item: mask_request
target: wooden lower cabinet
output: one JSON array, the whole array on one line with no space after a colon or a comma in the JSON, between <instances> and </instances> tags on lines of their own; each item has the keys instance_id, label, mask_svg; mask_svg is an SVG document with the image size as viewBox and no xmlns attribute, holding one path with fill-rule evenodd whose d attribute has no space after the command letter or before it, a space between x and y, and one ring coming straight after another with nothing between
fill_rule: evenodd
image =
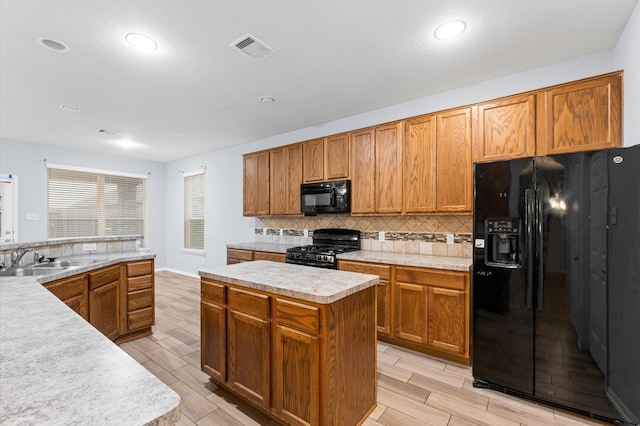
<instances>
[{"instance_id":1,"label":"wooden lower cabinet","mask_svg":"<svg viewBox=\"0 0 640 426\"><path fill-rule=\"evenodd\" d=\"M392 301L391 290L391 278L392 268L388 265L381 265L361 262L345 261L339 260L339 270L369 274L378 275L380 280L376 288L376 316L377 332L378 336L391 336L391 320L392 314L391 305Z\"/></svg>"},{"instance_id":2,"label":"wooden lower cabinet","mask_svg":"<svg viewBox=\"0 0 640 426\"><path fill-rule=\"evenodd\" d=\"M81 275L63 279L43 284L47 289L72 309L86 320L88 320L88 294L86 281L87 279L86 274L81 274Z\"/></svg>"},{"instance_id":3,"label":"wooden lower cabinet","mask_svg":"<svg viewBox=\"0 0 640 426\"><path fill-rule=\"evenodd\" d=\"M201 369L212 378L221 382L226 382L226 345L227 327L226 290L225 286L208 280L203 280L201 284Z\"/></svg>"},{"instance_id":4,"label":"wooden lower cabinet","mask_svg":"<svg viewBox=\"0 0 640 426\"><path fill-rule=\"evenodd\" d=\"M120 343L153 333L151 327L154 323L154 259L149 259L113 265L43 284L50 291L107 337L112 340Z\"/></svg>"},{"instance_id":5,"label":"wooden lower cabinet","mask_svg":"<svg viewBox=\"0 0 640 426\"><path fill-rule=\"evenodd\" d=\"M286 255L283 253L279 253L262 251L258 251L237 249L227 248L227 265L250 261L265 260L284 263L286 260Z\"/></svg>"},{"instance_id":6,"label":"wooden lower cabinet","mask_svg":"<svg viewBox=\"0 0 640 426\"><path fill-rule=\"evenodd\" d=\"M249 261L253 261L253 250L247 250L235 249L227 248L227 264L234 264Z\"/></svg>"},{"instance_id":7,"label":"wooden lower cabinet","mask_svg":"<svg viewBox=\"0 0 640 426\"><path fill-rule=\"evenodd\" d=\"M456 271L339 260L338 269L348 271L375 274L382 277L378 286L377 315L377 336L379 340L431 355L469 365L470 325L469 273Z\"/></svg>"},{"instance_id":8,"label":"wooden lower cabinet","mask_svg":"<svg viewBox=\"0 0 640 426\"><path fill-rule=\"evenodd\" d=\"M155 324L154 283L154 259L149 259L125 263L123 267L126 286L125 290L126 302L126 313L123 317L122 336L117 340L121 342L152 334L151 327Z\"/></svg>"},{"instance_id":9,"label":"wooden lower cabinet","mask_svg":"<svg viewBox=\"0 0 640 426\"><path fill-rule=\"evenodd\" d=\"M318 304L246 288L203 277L201 281L201 361L202 369L217 384L230 389L284 424L295 425L324 425L357 424L364 420L375 406L376 357L374 320L375 316L375 288L370 288L346 297L328 305Z\"/></svg>"},{"instance_id":10,"label":"wooden lower cabinet","mask_svg":"<svg viewBox=\"0 0 640 426\"><path fill-rule=\"evenodd\" d=\"M120 326L121 302L120 292L121 284L120 265L115 265L93 271L88 273L89 305L89 322L97 329L110 339L113 340L120 335L121 331Z\"/></svg>"}]
</instances>

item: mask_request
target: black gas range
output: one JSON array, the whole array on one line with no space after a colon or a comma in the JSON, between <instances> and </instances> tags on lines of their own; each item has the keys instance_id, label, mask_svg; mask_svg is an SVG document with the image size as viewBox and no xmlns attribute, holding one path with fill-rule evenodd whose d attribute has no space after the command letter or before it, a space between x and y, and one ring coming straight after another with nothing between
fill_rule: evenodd
<instances>
[{"instance_id":1,"label":"black gas range","mask_svg":"<svg viewBox=\"0 0 640 426\"><path fill-rule=\"evenodd\" d=\"M343 253L358 250L360 249L360 231L345 229L328 228L315 230L313 234L313 244L304 246L295 247L287 249L286 256L286 262L288 263L332 269L337 269L337 255Z\"/></svg>"}]
</instances>

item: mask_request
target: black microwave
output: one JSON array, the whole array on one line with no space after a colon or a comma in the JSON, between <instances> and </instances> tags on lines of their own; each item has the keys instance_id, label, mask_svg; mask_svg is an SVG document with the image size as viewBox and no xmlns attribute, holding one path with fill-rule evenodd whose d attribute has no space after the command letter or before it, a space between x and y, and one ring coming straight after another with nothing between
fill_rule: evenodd
<instances>
[{"instance_id":1,"label":"black microwave","mask_svg":"<svg viewBox=\"0 0 640 426\"><path fill-rule=\"evenodd\" d=\"M350 213L350 180L340 180L336 181L318 182L301 184L300 190L301 212L305 214L334 213Z\"/></svg>"}]
</instances>

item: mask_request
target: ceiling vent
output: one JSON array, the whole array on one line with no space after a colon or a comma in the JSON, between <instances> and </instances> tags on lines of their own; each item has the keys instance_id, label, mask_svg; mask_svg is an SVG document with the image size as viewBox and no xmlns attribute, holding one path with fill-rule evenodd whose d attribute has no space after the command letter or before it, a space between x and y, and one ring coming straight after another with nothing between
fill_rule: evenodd
<instances>
[{"instance_id":1,"label":"ceiling vent","mask_svg":"<svg viewBox=\"0 0 640 426\"><path fill-rule=\"evenodd\" d=\"M232 43L230 46L234 47L255 59L261 59L275 52L275 51L264 43L253 36L248 34L238 40Z\"/></svg>"}]
</instances>

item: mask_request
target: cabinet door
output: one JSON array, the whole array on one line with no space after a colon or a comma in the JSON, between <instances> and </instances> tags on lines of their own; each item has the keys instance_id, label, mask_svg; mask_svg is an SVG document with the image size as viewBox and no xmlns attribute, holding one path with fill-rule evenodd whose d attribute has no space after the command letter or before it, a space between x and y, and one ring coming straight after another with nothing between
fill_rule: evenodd
<instances>
[{"instance_id":1,"label":"cabinet door","mask_svg":"<svg viewBox=\"0 0 640 426\"><path fill-rule=\"evenodd\" d=\"M358 131L351 134L351 206L352 214L375 213L375 133L373 128Z\"/></svg>"},{"instance_id":2,"label":"cabinet door","mask_svg":"<svg viewBox=\"0 0 640 426\"><path fill-rule=\"evenodd\" d=\"M284 263L286 262L286 255L282 253L264 252L259 251L255 251L254 254L254 260L265 260Z\"/></svg>"},{"instance_id":3,"label":"cabinet door","mask_svg":"<svg viewBox=\"0 0 640 426\"><path fill-rule=\"evenodd\" d=\"M477 137L473 145L475 159L479 162L488 161L506 160L516 158L534 156L536 151L536 141L535 128L536 118L535 95L520 95L478 105L477 110Z\"/></svg>"},{"instance_id":4,"label":"cabinet door","mask_svg":"<svg viewBox=\"0 0 640 426\"><path fill-rule=\"evenodd\" d=\"M464 291L440 288L428 287L428 308L427 343L434 348L459 355L464 355L466 351L466 337L468 333L465 312L466 299Z\"/></svg>"},{"instance_id":5,"label":"cabinet door","mask_svg":"<svg viewBox=\"0 0 640 426\"><path fill-rule=\"evenodd\" d=\"M324 139L316 139L314 140L303 142L303 178L304 182L322 181L324 178Z\"/></svg>"},{"instance_id":6,"label":"cabinet door","mask_svg":"<svg viewBox=\"0 0 640 426\"><path fill-rule=\"evenodd\" d=\"M436 208L436 122L434 115L427 115L407 120L405 124L404 155L404 211L408 213L415 213L434 212Z\"/></svg>"},{"instance_id":7,"label":"cabinet door","mask_svg":"<svg viewBox=\"0 0 640 426\"><path fill-rule=\"evenodd\" d=\"M538 104L540 110L538 120L540 134L537 155L547 155L589 150L617 147L622 145L621 132L621 96L622 74L616 73L605 76L560 86L549 89L540 94L541 100Z\"/></svg>"},{"instance_id":8,"label":"cabinet door","mask_svg":"<svg viewBox=\"0 0 640 426\"><path fill-rule=\"evenodd\" d=\"M270 201L269 206L271 215L280 215L285 213L286 209L287 173L286 164L285 149L281 148L270 151L270 177L269 181L270 185Z\"/></svg>"},{"instance_id":9,"label":"cabinet door","mask_svg":"<svg viewBox=\"0 0 640 426\"><path fill-rule=\"evenodd\" d=\"M225 307L215 304L207 302L201 302L201 366L202 370L213 378L222 382L226 382L226 311Z\"/></svg>"},{"instance_id":10,"label":"cabinet door","mask_svg":"<svg viewBox=\"0 0 640 426\"><path fill-rule=\"evenodd\" d=\"M400 282L396 282L395 291L395 337L399 339L422 344L426 343L426 325L427 295L425 286Z\"/></svg>"},{"instance_id":11,"label":"cabinet door","mask_svg":"<svg viewBox=\"0 0 640 426\"><path fill-rule=\"evenodd\" d=\"M300 185L302 182L302 144L295 144L276 149L270 151L270 189L270 215L301 214L300 209Z\"/></svg>"},{"instance_id":12,"label":"cabinet door","mask_svg":"<svg viewBox=\"0 0 640 426\"><path fill-rule=\"evenodd\" d=\"M278 324L275 328L274 353L275 358L274 371L274 405L277 415L286 420L287 424L298 425L319 425L319 415L320 399L319 394L320 372L319 340L317 336Z\"/></svg>"},{"instance_id":13,"label":"cabinet door","mask_svg":"<svg viewBox=\"0 0 640 426\"><path fill-rule=\"evenodd\" d=\"M349 153L350 149L349 142L349 133L344 133L325 138L324 153L324 171L325 179L329 180L340 179L345 179L349 177Z\"/></svg>"},{"instance_id":14,"label":"cabinet door","mask_svg":"<svg viewBox=\"0 0 640 426\"><path fill-rule=\"evenodd\" d=\"M400 122L376 127L375 132L376 158L376 167L375 182L376 190L375 205L377 213L401 213L402 209L403 174L402 173L403 166L402 145L403 136L402 131L404 123Z\"/></svg>"},{"instance_id":15,"label":"cabinet door","mask_svg":"<svg viewBox=\"0 0 640 426\"><path fill-rule=\"evenodd\" d=\"M437 114L437 208L437 212L471 212L473 182L472 177L471 126L471 108L462 108Z\"/></svg>"},{"instance_id":16,"label":"cabinet door","mask_svg":"<svg viewBox=\"0 0 640 426\"><path fill-rule=\"evenodd\" d=\"M230 309L228 317L228 385L237 392L258 405L266 409L270 407L270 382L271 378L270 367L271 360L270 329L270 322L271 321Z\"/></svg>"},{"instance_id":17,"label":"cabinet door","mask_svg":"<svg viewBox=\"0 0 640 426\"><path fill-rule=\"evenodd\" d=\"M289 146L285 149L286 165L286 174L285 211L284 213L290 215L301 215L300 196L300 186L302 182L303 164L303 149L301 144L294 144L296 145Z\"/></svg>"},{"instance_id":18,"label":"cabinet door","mask_svg":"<svg viewBox=\"0 0 640 426\"><path fill-rule=\"evenodd\" d=\"M243 216L254 216L269 215L269 151L243 155Z\"/></svg>"},{"instance_id":19,"label":"cabinet door","mask_svg":"<svg viewBox=\"0 0 640 426\"><path fill-rule=\"evenodd\" d=\"M391 303L392 299L391 290L391 266L387 265L372 264L348 261L340 260L338 264L339 270L378 275L380 280L376 288L376 314L377 334L384 336L391 336L391 320L392 316Z\"/></svg>"},{"instance_id":20,"label":"cabinet door","mask_svg":"<svg viewBox=\"0 0 640 426\"><path fill-rule=\"evenodd\" d=\"M120 282L119 279L90 290L89 291L89 322L97 329L110 339L112 340L120 335L119 319L120 317Z\"/></svg>"}]
</instances>

